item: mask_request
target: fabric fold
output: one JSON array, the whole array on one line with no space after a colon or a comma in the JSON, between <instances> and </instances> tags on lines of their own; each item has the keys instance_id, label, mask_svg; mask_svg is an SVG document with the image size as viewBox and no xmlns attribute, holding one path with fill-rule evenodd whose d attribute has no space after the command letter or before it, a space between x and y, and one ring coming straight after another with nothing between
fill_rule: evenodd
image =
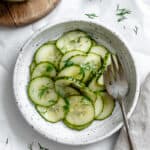
<instances>
[{"instance_id":1,"label":"fabric fold","mask_svg":"<svg viewBox=\"0 0 150 150\"><path fill-rule=\"evenodd\" d=\"M150 113L150 72L149 74L146 78L142 86L140 94L138 103L136 108L134 112L129 121L129 124L131 132L133 139L133 141L136 145L137 150L150 150ZM128 143L128 141L125 129L123 128L122 128L119 136L115 146L114 150L130 150Z\"/></svg>"}]
</instances>

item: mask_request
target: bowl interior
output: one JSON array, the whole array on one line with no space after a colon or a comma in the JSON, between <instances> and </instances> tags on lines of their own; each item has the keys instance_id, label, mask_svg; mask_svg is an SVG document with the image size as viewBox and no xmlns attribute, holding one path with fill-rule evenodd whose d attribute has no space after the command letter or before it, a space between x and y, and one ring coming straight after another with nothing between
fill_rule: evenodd
<instances>
[{"instance_id":1,"label":"bowl interior","mask_svg":"<svg viewBox=\"0 0 150 150\"><path fill-rule=\"evenodd\" d=\"M20 53L15 67L14 76L14 90L18 106L21 112L29 124L35 129L42 134L49 138L62 143L75 145L79 145L92 143L96 141L101 140L109 136L115 132L121 127L122 123L122 116L119 107L117 103L114 111L111 117L103 121L95 121L86 129L82 131L76 131L72 130L67 127L61 122L54 124L47 122L41 118L28 98L27 93L27 86L29 79L29 66L32 60L34 53L39 46L45 42L49 40L55 40L65 32L72 30L79 29L84 31L88 33L94 39L100 44L101 44L108 48L112 52L117 54L122 64L128 79L130 89L126 98L125 102L127 111L129 116L130 116L136 103L135 95L137 94L137 77L134 63L132 58L127 48L121 40L113 33L107 29L100 25L94 23L82 21L73 21L69 22L66 22L54 25L45 29L41 31L30 39L23 47Z\"/></svg>"}]
</instances>

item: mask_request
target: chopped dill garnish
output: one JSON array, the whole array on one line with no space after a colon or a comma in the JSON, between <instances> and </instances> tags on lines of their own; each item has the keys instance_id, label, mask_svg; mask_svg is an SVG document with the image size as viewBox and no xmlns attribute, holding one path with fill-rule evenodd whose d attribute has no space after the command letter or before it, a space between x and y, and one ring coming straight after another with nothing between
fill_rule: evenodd
<instances>
[{"instance_id":1,"label":"chopped dill garnish","mask_svg":"<svg viewBox=\"0 0 150 150\"><path fill-rule=\"evenodd\" d=\"M38 96L41 98L48 90L50 88L47 86L44 86L40 89L39 90Z\"/></svg>"}]
</instances>

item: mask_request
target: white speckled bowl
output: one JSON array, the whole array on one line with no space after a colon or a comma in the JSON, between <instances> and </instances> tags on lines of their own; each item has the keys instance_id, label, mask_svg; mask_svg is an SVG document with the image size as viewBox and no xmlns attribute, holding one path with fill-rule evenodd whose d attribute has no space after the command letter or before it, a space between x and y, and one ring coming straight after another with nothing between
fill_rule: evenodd
<instances>
[{"instance_id":1,"label":"white speckled bowl","mask_svg":"<svg viewBox=\"0 0 150 150\"><path fill-rule=\"evenodd\" d=\"M82 131L76 131L72 130L67 127L61 122L54 124L45 121L36 111L34 107L30 101L27 95L27 86L29 79L29 66L32 60L34 53L39 46L45 42L56 39L64 33L64 32L77 29L80 29L87 32L98 42L103 44L109 49L114 52L116 52L123 66L128 78L129 84L130 89L126 99L126 109L128 113L128 117L130 117L136 105L139 92L139 87L136 69L134 61L132 56L129 51L129 50L122 40L114 33L102 25L95 23L85 21L76 21L68 21L60 23L54 25L50 25L40 30L29 39L22 48L16 63L14 71L13 86L17 104L22 114L29 124L37 131L48 138L61 143L73 145L81 145L88 144L105 139L117 131L121 128L123 124L122 119L122 115L119 107L117 103L112 116L107 119L103 121L94 121L89 127Z\"/></svg>"}]
</instances>

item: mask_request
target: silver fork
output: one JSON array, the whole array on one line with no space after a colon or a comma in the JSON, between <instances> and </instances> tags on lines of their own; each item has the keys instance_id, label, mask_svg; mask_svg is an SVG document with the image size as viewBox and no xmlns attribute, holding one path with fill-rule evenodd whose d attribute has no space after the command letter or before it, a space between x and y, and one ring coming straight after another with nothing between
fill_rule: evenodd
<instances>
[{"instance_id":1,"label":"silver fork","mask_svg":"<svg viewBox=\"0 0 150 150\"><path fill-rule=\"evenodd\" d=\"M106 87L108 93L116 100L117 100L121 108L122 113L123 117L124 124L126 129L128 139L130 148L130 150L136 150L135 144L133 142L129 127L129 125L127 117L123 100L125 97L128 91L128 84L127 79L124 73L122 66L120 62L115 60L113 56L112 58L112 64L109 66L108 67L107 71L105 71L104 76L104 80Z\"/></svg>"}]
</instances>

